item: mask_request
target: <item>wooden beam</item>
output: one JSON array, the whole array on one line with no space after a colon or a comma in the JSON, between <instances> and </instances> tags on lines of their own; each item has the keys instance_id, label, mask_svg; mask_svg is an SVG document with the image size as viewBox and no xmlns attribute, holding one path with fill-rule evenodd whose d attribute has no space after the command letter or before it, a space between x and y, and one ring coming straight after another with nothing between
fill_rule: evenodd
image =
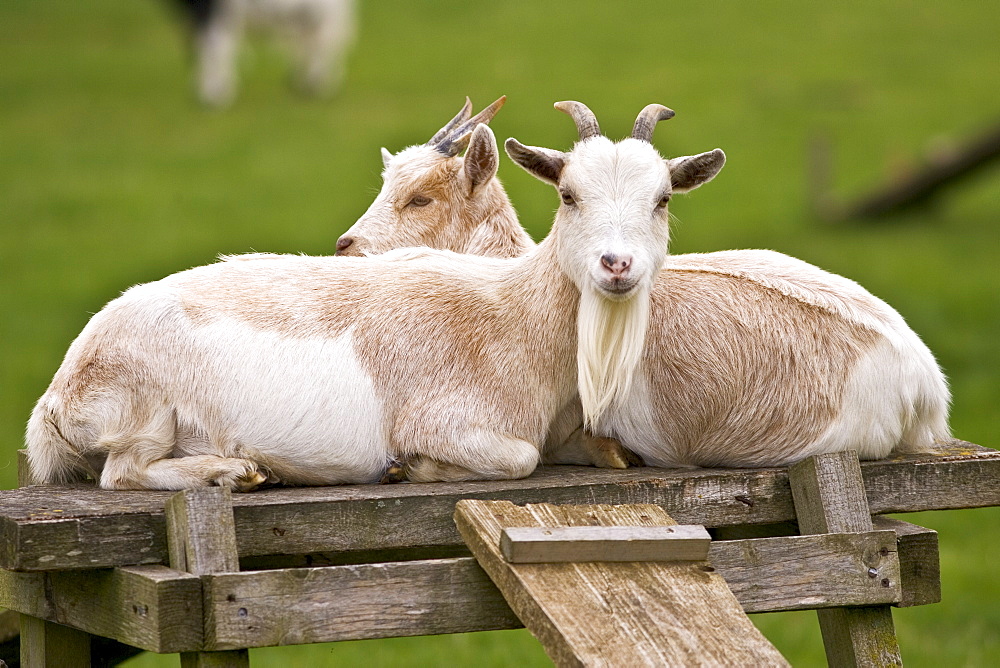
<instances>
[{"instance_id":1,"label":"wooden beam","mask_svg":"<svg viewBox=\"0 0 1000 668\"><path fill-rule=\"evenodd\" d=\"M595 562L511 564L504 559L499 548L501 531L508 526L657 526L675 523L661 508L649 504L557 506L549 504L517 506L509 502L465 500L456 505L455 520L462 537L519 618L539 640L557 666L601 665L610 661L622 665L718 665L722 663L750 665L787 665L783 658L749 620L721 576L705 562Z\"/></svg>"},{"instance_id":2,"label":"wooden beam","mask_svg":"<svg viewBox=\"0 0 1000 668\"><path fill-rule=\"evenodd\" d=\"M20 637L20 662L22 668L89 668L91 655L90 637L86 632L26 615L22 615Z\"/></svg>"},{"instance_id":3,"label":"wooden beam","mask_svg":"<svg viewBox=\"0 0 1000 668\"><path fill-rule=\"evenodd\" d=\"M900 569L900 579L902 598L896 605L900 607L905 607L937 603L941 601L940 561L938 535L936 531L897 519L882 517L873 517L873 524L876 529L882 530L886 529L893 530L896 535Z\"/></svg>"},{"instance_id":4,"label":"wooden beam","mask_svg":"<svg viewBox=\"0 0 1000 668\"><path fill-rule=\"evenodd\" d=\"M213 573L238 571L239 565L230 489L222 487L209 487L178 492L169 499L165 508L168 546L171 566L199 576ZM181 668L249 668L249 654L247 649L234 649L226 652L186 652L181 655ZM206 614L204 620L205 636L211 621Z\"/></svg>"},{"instance_id":5,"label":"wooden beam","mask_svg":"<svg viewBox=\"0 0 1000 668\"><path fill-rule=\"evenodd\" d=\"M527 479L510 481L274 489L233 496L238 548L242 557L458 546L462 544L451 517L456 502L464 498L505 499L517 503L655 503L683 523L716 528L793 521L795 514L786 469L709 469L675 470L642 468L620 471L568 466L544 467ZM115 492L79 485L0 491L0 568L19 570L60 570L168 562L163 509L170 492ZM909 456L861 464L870 511L876 514L1000 505L1000 453L957 441L939 454Z\"/></svg>"},{"instance_id":6,"label":"wooden beam","mask_svg":"<svg viewBox=\"0 0 1000 668\"><path fill-rule=\"evenodd\" d=\"M857 454L852 451L813 456L790 467L789 478L801 532L805 534L872 530L873 526ZM850 607L817 611L829 666L835 668L846 666L881 666L902 665L890 608L886 606L874 607ZM893 576L884 573L877 564L870 567L874 580L891 584Z\"/></svg>"},{"instance_id":7,"label":"wooden beam","mask_svg":"<svg viewBox=\"0 0 1000 668\"><path fill-rule=\"evenodd\" d=\"M451 633L518 628L522 626L487 576L470 556L465 558L232 573L205 576L205 603L208 623L206 649L222 649Z\"/></svg>"},{"instance_id":8,"label":"wooden beam","mask_svg":"<svg viewBox=\"0 0 1000 668\"><path fill-rule=\"evenodd\" d=\"M27 455L27 450L20 448L17 452L17 487L25 487L36 484L30 466Z\"/></svg>"},{"instance_id":9,"label":"wooden beam","mask_svg":"<svg viewBox=\"0 0 1000 668\"><path fill-rule=\"evenodd\" d=\"M509 563L538 563L575 562L706 561L712 539L704 527L692 525L651 527L615 526L529 527L508 527L503 529L500 538L500 551Z\"/></svg>"},{"instance_id":10,"label":"wooden beam","mask_svg":"<svg viewBox=\"0 0 1000 668\"><path fill-rule=\"evenodd\" d=\"M114 639L132 646L157 652L174 652L200 647L202 639L201 616L201 585L198 577L162 566L138 566L79 572L23 573L0 571L0 605L48 621L72 626L95 635Z\"/></svg>"},{"instance_id":11,"label":"wooden beam","mask_svg":"<svg viewBox=\"0 0 1000 668\"><path fill-rule=\"evenodd\" d=\"M51 621L75 624L96 635L114 637L128 644L159 652L230 649L234 648L515 628L521 625L487 576L471 557L217 574L198 577L162 566L125 567L113 571L63 572L45 582L45 574L0 572L0 603ZM859 604L918 603L939 588L937 573L914 573L913 579L896 578L891 554L874 565L894 586L887 588L868 576L873 556L892 551L898 539L894 532L876 531L871 533L798 536L712 542L709 558L746 612L766 612ZM204 615L207 636L202 641L201 583L204 587ZM908 538L899 536L900 555ZM926 536L914 527L911 535Z\"/></svg>"}]
</instances>

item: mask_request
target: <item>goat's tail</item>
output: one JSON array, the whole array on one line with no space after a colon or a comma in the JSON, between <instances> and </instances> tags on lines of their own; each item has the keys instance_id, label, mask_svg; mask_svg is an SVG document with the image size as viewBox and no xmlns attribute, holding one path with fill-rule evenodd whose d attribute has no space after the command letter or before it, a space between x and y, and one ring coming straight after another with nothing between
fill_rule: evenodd
<instances>
[{"instance_id":1,"label":"goat's tail","mask_svg":"<svg viewBox=\"0 0 1000 668\"><path fill-rule=\"evenodd\" d=\"M57 405L47 393L37 403L28 422L26 433L27 454L33 482L40 484L55 484L72 482L85 478L89 468L87 461L78 450L64 435L59 425L61 421Z\"/></svg>"},{"instance_id":2,"label":"goat's tail","mask_svg":"<svg viewBox=\"0 0 1000 668\"><path fill-rule=\"evenodd\" d=\"M900 443L893 450L898 453L929 453L940 449L946 445L952 438L948 417L950 404L950 394L946 380L936 364L932 373L927 374L913 401Z\"/></svg>"}]
</instances>

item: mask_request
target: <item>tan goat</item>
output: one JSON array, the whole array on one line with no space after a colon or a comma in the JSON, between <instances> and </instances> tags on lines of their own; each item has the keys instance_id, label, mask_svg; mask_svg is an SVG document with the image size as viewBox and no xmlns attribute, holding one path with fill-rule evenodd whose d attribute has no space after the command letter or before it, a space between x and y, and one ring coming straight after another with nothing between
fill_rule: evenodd
<instances>
[{"instance_id":1,"label":"tan goat","mask_svg":"<svg viewBox=\"0 0 1000 668\"><path fill-rule=\"evenodd\" d=\"M949 436L947 421L949 394L945 379L931 353L895 310L850 280L774 251L743 250L669 256L652 292L650 324L639 370L630 387L602 393L582 385L590 428L598 434L617 438L651 464L667 466L783 466L812 454L854 449L865 459L883 458L892 452L924 451ZM480 208L463 208L462 188L437 190L438 207L449 209L448 248L505 256L526 251L504 242L512 238L527 239L509 202L500 207L500 184L491 191L491 223L479 226ZM372 208L345 235L357 246L377 252L414 244L436 245L439 238L385 208ZM576 115L583 145L599 135L597 122L582 105ZM385 176L388 184L403 164L411 164L414 147L387 161ZM433 172L444 159L423 153L421 165ZM597 378L605 361L599 355L591 358L596 368L581 376ZM410 197L422 192L416 177L406 191ZM484 155L497 147L479 147L477 161L490 162ZM560 182L557 174L543 180Z\"/></svg>"}]
</instances>

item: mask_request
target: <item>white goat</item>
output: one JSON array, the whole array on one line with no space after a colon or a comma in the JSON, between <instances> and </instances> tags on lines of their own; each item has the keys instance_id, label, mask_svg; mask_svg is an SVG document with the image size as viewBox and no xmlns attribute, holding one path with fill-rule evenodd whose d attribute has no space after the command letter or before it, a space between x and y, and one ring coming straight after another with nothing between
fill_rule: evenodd
<instances>
[{"instance_id":1,"label":"white goat","mask_svg":"<svg viewBox=\"0 0 1000 668\"><path fill-rule=\"evenodd\" d=\"M497 259L428 250L399 257L341 258L267 256L194 268L129 290L94 316L74 343L31 417L26 435L31 470L43 482L66 480L88 471L106 488L175 489L212 484L250 490L268 474L290 484L323 484L376 481L394 459L402 460L405 477L418 481L524 477L538 465L540 449L556 417L576 396L577 314L603 309L592 302L606 299L612 312L631 312L635 300L646 300L664 259L668 235L666 201L672 181L666 164L647 141L594 138L566 154L508 142L508 148L539 176L560 174L575 190L565 190L549 236L525 257ZM674 190L695 188L715 174L713 169L688 169L688 165L721 164L722 153L672 161ZM650 105L636 121L637 130L656 121L663 108ZM601 349L604 336L599 343L580 342L579 350ZM623 360L619 373L627 376L636 360ZM490 130L480 123L471 140Z\"/></svg>"},{"instance_id":2,"label":"white goat","mask_svg":"<svg viewBox=\"0 0 1000 668\"><path fill-rule=\"evenodd\" d=\"M248 27L264 27L288 32L299 59L297 82L301 89L314 94L336 91L343 79L345 54L353 39L355 28L353 0L180 0L191 16L194 32L194 46L197 63L196 79L199 97L204 104L219 107L229 105L235 96L237 81L237 62L240 46Z\"/></svg>"},{"instance_id":3,"label":"white goat","mask_svg":"<svg viewBox=\"0 0 1000 668\"><path fill-rule=\"evenodd\" d=\"M582 385L591 430L617 439L652 464L667 466L783 466L812 454L854 449L866 460L896 453L926 451L947 437L948 386L931 353L895 310L850 280L774 251L747 250L670 256L652 291L650 323L640 369L631 387L604 391ZM407 220L381 212L377 219L366 213L346 234L380 251L415 243L436 244L436 237L407 227ZM499 243L516 235L513 207L502 213L495 197L491 224L479 227L476 210L452 213L463 224L450 227L450 248L474 238L478 248L518 252ZM598 133L596 121L582 105L577 117L583 143ZM597 368L589 376L597 378L604 360L591 356ZM463 206L459 198L449 206Z\"/></svg>"}]
</instances>

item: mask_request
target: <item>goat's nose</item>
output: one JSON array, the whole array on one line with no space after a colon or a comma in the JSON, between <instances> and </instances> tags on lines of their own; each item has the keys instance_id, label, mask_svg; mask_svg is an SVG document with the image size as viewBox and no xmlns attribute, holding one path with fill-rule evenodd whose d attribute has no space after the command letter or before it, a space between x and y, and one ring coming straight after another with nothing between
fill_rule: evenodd
<instances>
[{"instance_id":1,"label":"goat's nose","mask_svg":"<svg viewBox=\"0 0 1000 668\"><path fill-rule=\"evenodd\" d=\"M336 244L336 248L338 252L346 250L349 247L354 243L354 239L351 237L344 236L339 238Z\"/></svg>"},{"instance_id":2,"label":"goat's nose","mask_svg":"<svg viewBox=\"0 0 1000 668\"><path fill-rule=\"evenodd\" d=\"M632 257L628 255L616 255L612 253L605 253L601 258L601 263L612 275L618 277L624 275L628 270L632 262Z\"/></svg>"}]
</instances>

